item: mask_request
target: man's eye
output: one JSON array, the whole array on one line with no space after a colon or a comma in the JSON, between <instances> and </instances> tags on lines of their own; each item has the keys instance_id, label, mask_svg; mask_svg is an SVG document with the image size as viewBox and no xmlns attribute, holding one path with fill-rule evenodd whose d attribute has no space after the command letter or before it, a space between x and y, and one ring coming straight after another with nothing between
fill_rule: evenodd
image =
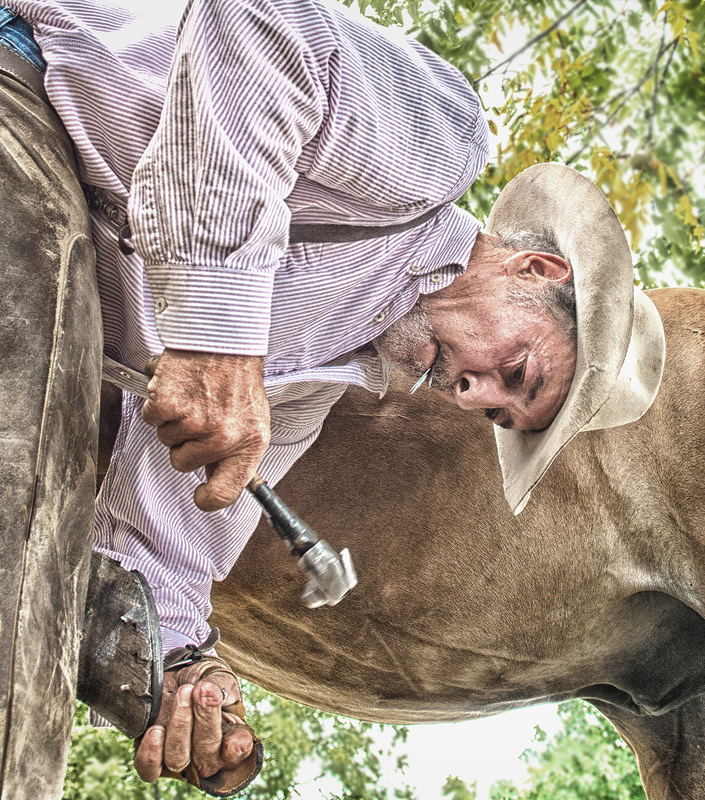
<instances>
[{"instance_id":1,"label":"man's eye","mask_svg":"<svg viewBox=\"0 0 705 800\"><path fill-rule=\"evenodd\" d=\"M511 372L509 376L509 385L513 387L521 385L523 383L525 374L526 362L523 362L520 366Z\"/></svg>"}]
</instances>

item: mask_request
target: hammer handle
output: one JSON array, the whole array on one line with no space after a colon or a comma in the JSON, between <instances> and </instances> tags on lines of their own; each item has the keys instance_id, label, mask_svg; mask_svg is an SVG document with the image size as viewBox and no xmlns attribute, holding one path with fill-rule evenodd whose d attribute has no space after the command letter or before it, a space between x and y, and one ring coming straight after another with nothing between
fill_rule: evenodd
<instances>
[{"instance_id":1,"label":"hammer handle","mask_svg":"<svg viewBox=\"0 0 705 800\"><path fill-rule=\"evenodd\" d=\"M294 556L301 557L320 540L312 529L291 510L256 472L247 487L260 504L271 526L287 545Z\"/></svg>"}]
</instances>

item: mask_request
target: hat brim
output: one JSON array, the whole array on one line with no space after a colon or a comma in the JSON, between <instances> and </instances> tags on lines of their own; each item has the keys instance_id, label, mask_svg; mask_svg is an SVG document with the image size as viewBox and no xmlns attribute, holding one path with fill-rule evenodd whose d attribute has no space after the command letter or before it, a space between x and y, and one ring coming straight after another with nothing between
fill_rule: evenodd
<instances>
[{"instance_id":1,"label":"hat brim","mask_svg":"<svg viewBox=\"0 0 705 800\"><path fill-rule=\"evenodd\" d=\"M521 512L531 491L566 444L581 431L627 424L641 417L655 399L661 379L666 344L660 318L652 302L634 286L631 252L623 228L608 202L592 181L569 167L552 163L533 166L512 180L501 193L490 214L486 232L500 236L520 230L541 233L554 240L573 268L576 297L577 335L576 369L568 396L552 424L543 432L526 432L495 428L499 459L503 475L505 497L514 514Z\"/></svg>"}]
</instances>

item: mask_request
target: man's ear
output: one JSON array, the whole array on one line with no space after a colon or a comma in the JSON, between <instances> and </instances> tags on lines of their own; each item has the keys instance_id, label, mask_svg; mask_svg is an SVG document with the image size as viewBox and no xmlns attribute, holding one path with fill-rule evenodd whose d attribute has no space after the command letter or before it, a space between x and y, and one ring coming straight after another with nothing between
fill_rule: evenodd
<instances>
[{"instance_id":1,"label":"man's ear","mask_svg":"<svg viewBox=\"0 0 705 800\"><path fill-rule=\"evenodd\" d=\"M515 275L519 280L538 281L545 280L560 283L566 283L572 276L572 267L566 259L553 254L535 251L522 251L512 256L506 263L509 273Z\"/></svg>"}]
</instances>

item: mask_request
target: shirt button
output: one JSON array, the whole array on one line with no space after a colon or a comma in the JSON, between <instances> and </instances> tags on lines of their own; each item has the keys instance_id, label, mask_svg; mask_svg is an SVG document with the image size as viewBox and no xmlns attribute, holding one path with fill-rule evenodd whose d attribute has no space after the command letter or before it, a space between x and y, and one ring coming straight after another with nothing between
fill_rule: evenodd
<instances>
[{"instance_id":1,"label":"shirt button","mask_svg":"<svg viewBox=\"0 0 705 800\"><path fill-rule=\"evenodd\" d=\"M433 283L437 283L441 282L442 278L442 274L440 273L435 273L431 275L430 280Z\"/></svg>"},{"instance_id":2,"label":"shirt button","mask_svg":"<svg viewBox=\"0 0 705 800\"><path fill-rule=\"evenodd\" d=\"M156 313L160 313L164 311L167 307L167 302L165 298L160 297L155 300L155 309Z\"/></svg>"},{"instance_id":3,"label":"shirt button","mask_svg":"<svg viewBox=\"0 0 705 800\"><path fill-rule=\"evenodd\" d=\"M413 265L409 267L409 271L413 273L417 273L421 272L422 268L420 265Z\"/></svg>"},{"instance_id":4,"label":"shirt button","mask_svg":"<svg viewBox=\"0 0 705 800\"><path fill-rule=\"evenodd\" d=\"M385 311L379 311L374 317L374 322L380 323L384 321L385 320L387 315Z\"/></svg>"}]
</instances>

